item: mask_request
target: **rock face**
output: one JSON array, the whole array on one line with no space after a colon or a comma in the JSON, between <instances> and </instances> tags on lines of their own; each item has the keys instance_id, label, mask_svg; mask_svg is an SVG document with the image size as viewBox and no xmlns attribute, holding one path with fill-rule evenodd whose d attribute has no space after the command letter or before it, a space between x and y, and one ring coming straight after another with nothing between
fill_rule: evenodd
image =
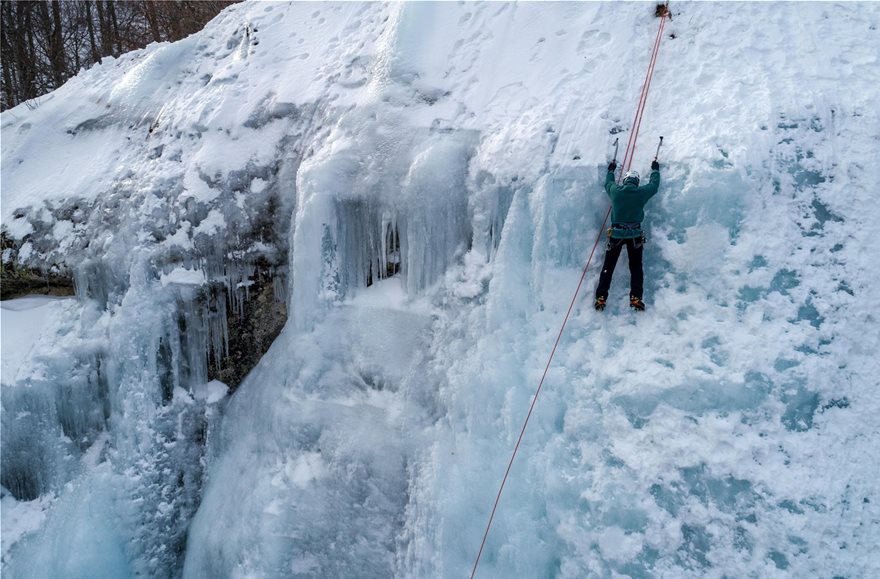
<instances>
[{"instance_id":1,"label":"rock face","mask_svg":"<svg viewBox=\"0 0 880 579\"><path fill-rule=\"evenodd\" d=\"M75 295L75 289L73 279L67 276L41 272L34 269L9 267L3 266L0 275L0 299L5 300L28 295L70 296Z\"/></svg>"},{"instance_id":2,"label":"rock face","mask_svg":"<svg viewBox=\"0 0 880 579\"><path fill-rule=\"evenodd\" d=\"M74 282L72 276L54 272L47 272L18 263L18 245L4 233L0 233L0 251L2 251L2 262L0 262L0 300L5 300L32 294L58 296L67 296L74 295L75 291Z\"/></svg>"},{"instance_id":3,"label":"rock face","mask_svg":"<svg viewBox=\"0 0 880 579\"><path fill-rule=\"evenodd\" d=\"M237 290L246 294L238 309L227 309L228 342L223 356L216 360L212 354L208 369L208 377L223 382L233 391L262 357L283 328L287 321L287 310L285 302L279 298L278 283L265 268L258 268L248 286ZM207 293L218 299L211 291Z\"/></svg>"}]
</instances>

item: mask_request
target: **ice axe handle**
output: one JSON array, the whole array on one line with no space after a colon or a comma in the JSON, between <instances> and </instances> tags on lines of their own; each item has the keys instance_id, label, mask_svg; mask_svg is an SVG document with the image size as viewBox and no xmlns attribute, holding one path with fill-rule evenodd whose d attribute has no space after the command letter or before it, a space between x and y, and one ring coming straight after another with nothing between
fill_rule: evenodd
<instances>
[{"instance_id":1,"label":"ice axe handle","mask_svg":"<svg viewBox=\"0 0 880 579\"><path fill-rule=\"evenodd\" d=\"M619 144L619 138L616 137L614 143L615 149L613 158L613 162L617 163L616 162L616 157L618 152Z\"/></svg>"},{"instance_id":2,"label":"ice axe handle","mask_svg":"<svg viewBox=\"0 0 880 579\"><path fill-rule=\"evenodd\" d=\"M656 151L654 160L657 160L658 158L660 148L662 145L663 140L663 136L660 136L658 146Z\"/></svg>"}]
</instances>

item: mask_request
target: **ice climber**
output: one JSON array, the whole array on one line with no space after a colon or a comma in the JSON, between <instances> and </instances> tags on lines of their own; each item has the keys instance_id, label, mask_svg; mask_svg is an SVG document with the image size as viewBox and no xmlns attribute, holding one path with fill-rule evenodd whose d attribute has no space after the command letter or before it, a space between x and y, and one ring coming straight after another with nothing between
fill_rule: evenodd
<instances>
[{"instance_id":1,"label":"ice climber","mask_svg":"<svg viewBox=\"0 0 880 579\"><path fill-rule=\"evenodd\" d=\"M643 300L643 270L642 261L645 238L641 228L641 223L644 218L644 206L657 193L660 181L659 164L656 157L651 166L651 172L648 184L639 187L639 174L633 170L626 172L621 186L615 183L616 161L609 163L605 184L605 189L611 200L611 227L608 231L608 237L604 261L595 295L595 310L604 310L614 270L623 247L627 249L631 278L630 307L640 311L646 309Z\"/></svg>"}]
</instances>

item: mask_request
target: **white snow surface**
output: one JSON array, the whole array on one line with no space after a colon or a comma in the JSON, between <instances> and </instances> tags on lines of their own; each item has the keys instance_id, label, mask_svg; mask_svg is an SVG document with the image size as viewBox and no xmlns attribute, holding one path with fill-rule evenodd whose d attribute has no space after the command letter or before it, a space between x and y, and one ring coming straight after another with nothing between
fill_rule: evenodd
<instances>
[{"instance_id":1,"label":"white snow surface","mask_svg":"<svg viewBox=\"0 0 880 579\"><path fill-rule=\"evenodd\" d=\"M33 370L41 349L51 350L57 347L53 339L57 337L59 324L71 316L70 309L72 305L69 299L41 296L32 296L4 301L0 307L0 357L2 357L2 369L0 373L3 384L13 384L19 380L19 373L22 368Z\"/></svg>"},{"instance_id":2,"label":"white snow surface","mask_svg":"<svg viewBox=\"0 0 880 579\"><path fill-rule=\"evenodd\" d=\"M178 266L169 273L160 275L160 283L164 286L171 284L191 285L200 286L207 282L207 278L204 271L196 269L190 269Z\"/></svg>"},{"instance_id":3,"label":"white snow surface","mask_svg":"<svg viewBox=\"0 0 880 579\"><path fill-rule=\"evenodd\" d=\"M201 387L195 389L195 398L203 398L207 404L213 404L222 400L228 393L228 386L218 380L212 380Z\"/></svg>"},{"instance_id":4,"label":"white snow surface","mask_svg":"<svg viewBox=\"0 0 880 579\"><path fill-rule=\"evenodd\" d=\"M45 97L2 113L2 225L20 265L66 268L76 276L79 300L3 306L3 575L10 577L462 577L471 570L502 476L608 204L601 187L615 134L626 145L657 26L653 3L244 3L231 6L195 36L102 61ZM628 312L626 258L620 259L606 312L591 309L602 246L565 330L498 508L478 577L880 577L880 411L877 250L880 53L880 3L672 3L632 166L646 174L660 134L661 190L647 207L646 313ZM204 306L207 286L247 291L255 255L277 266L290 318L268 352L229 398L224 384L207 379L204 351L223 351L225 300Z\"/></svg>"}]
</instances>

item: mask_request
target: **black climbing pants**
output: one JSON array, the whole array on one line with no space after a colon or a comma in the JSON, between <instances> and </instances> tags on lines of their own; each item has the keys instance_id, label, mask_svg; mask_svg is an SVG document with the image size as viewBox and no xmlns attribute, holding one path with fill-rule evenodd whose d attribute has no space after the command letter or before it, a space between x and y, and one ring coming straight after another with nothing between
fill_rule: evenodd
<instances>
[{"instance_id":1,"label":"black climbing pants","mask_svg":"<svg viewBox=\"0 0 880 579\"><path fill-rule=\"evenodd\" d=\"M603 266L596 291L596 297L607 298L615 268L623 247L626 245L631 277L631 288L630 295L641 299L643 292L643 268L642 263L644 243L644 237L628 239L621 239L609 238L606 247L606 251Z\"/></svg>"}]
</instances>

